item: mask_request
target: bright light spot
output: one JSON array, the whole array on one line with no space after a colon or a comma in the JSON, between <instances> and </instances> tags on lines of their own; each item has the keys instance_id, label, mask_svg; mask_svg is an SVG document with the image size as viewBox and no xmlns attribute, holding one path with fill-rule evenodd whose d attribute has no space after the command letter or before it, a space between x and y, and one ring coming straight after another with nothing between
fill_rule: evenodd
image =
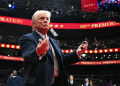
<instances>
[{"instance_id":1,"label":"bright light spot","mask_svg":"<svg viewBox=\"0 0 120 86\"><path fill-rule=\"evenodd\" d=\"M11 4L8 4L8 7L11 7Z\"/></svg>"},{"instance_id":2,"label":"bright light spot","mask_svg":"<svg viewBox=\"0 0 120 86\"><path fill-rule=\"evenodd\" d=\"M18 49L21 47L17 46L15 47Z\"/></svg>"},{"instance_id":3,"label":"bright light spot","mask_svg":"<svg viewBox=\"0 0 120 86\"><path fill-rule=\"evenodd\" d=\"M13 45L10 47L14 48L16 46Z\"/></svg>"},{"instance_id":4,"label":"bright light spot","mask_svg":"<svg viewBox=\"0 0 120 86\"><path fill-rule=\"evenodd\" d=\"M86 55L87 54L82 54L82 57L85 57Z\"/></svg>"},{"instance_id":5,"label":"bright light spot","mask_svg":"<svg viewBox=\"0 0 120 86\"><path fill-rule=\"evenodd\" d=\"M11 47L9 46L11 45L7 45L7 48Z\"/></svg>"},{"instance_id":6,"label":"bright light spot","mask_svg":"<svg viewBox=\"0 0 120 86\"><path fill-rule=\"evenodd\" d=\"M6 45L2 44L2 48L3 47Z\"/></svg>"}]
</instances>

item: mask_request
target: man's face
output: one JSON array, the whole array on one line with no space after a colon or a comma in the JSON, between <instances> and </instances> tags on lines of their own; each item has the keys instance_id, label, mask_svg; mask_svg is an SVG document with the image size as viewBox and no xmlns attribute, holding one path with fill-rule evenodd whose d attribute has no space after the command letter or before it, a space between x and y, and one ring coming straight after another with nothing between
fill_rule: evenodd
<instances>
[{"instance_id":1,"label":"man's face","mask_svg":"<svg viewBox=\"0 0 120 86\"><path fill-rule=\"evenodd\" d=\"M46 12L42 12L44 13L38 14L37 20L35 24L35 27L38 32L47 32L48 31L50 26L49 27L50 20L49 16Z\"/></svg>"},{"instance_id":2,"label":"man's face","mask_svg":"<svg viewBox=\"0 0 120 86\"><path fill-rule=\"evenodd\" d=\"M18 74L17 73L16 71L13 71L13 74L14 76Z\"/></svg>"},{"instance_id":3,"label":"man's face","mask_svg":"<svg viewBox=\"0 0 120 86\"><path fill-rule=\"evenodd\" d=\"M86 82L90 81L86 78L85 81Z\"/></svg>"},{"instance_id":4,"label":"man's face","mask_svg":"<svg viewBox=\"0 0 120 86\"><path fill-rule=\"evenodd\" d=\"M70 81L72 81L73 80L73 76L70 76Z\"/></svg>"}]
</instances>

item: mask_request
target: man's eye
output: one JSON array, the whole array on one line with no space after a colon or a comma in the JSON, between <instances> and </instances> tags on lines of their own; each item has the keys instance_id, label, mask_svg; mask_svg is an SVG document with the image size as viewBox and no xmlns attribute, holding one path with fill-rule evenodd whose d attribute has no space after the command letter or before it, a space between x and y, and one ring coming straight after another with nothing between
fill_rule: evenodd
<instances>
[{"instance_id":1,"label":"man's eye","mask_svg":"<svg viewBox=\"0 0 120 86\"><path fill-rule=\"evenodd\" d=\"M44 20L44 18L40 18L40 20Z\"/></svg>"}]
</instances>

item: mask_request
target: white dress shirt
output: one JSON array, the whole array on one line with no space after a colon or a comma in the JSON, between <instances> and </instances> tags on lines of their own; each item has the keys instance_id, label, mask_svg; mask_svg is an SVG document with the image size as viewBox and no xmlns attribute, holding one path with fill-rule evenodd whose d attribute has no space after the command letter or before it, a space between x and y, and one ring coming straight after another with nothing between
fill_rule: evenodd
<instances>
[{"instance_id":1,"label":"white dress shirt","mask_svg":"<svg viewBox=\"0 0 120 86\"><path fill-rule=\"evenodd\" d=\"M70 79L70 84L72 85L73 84L73 80L71 81Z\"/></svg>"}]
</instances>

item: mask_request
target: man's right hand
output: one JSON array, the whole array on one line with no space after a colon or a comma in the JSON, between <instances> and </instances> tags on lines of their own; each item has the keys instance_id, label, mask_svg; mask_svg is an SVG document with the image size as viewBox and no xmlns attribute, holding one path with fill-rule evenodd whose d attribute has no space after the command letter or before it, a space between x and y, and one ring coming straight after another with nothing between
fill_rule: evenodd
<instances>
[{"instance_id":1,"label":"man's right hand","mask_svg":"<svg viewBox=\"0 0 120 86\"><path fill-rule=\"evenodd\" d=\"M46 53L49 49L49 38L47 36L43 41L40 39L39 38L39 42L37 46L36 50L39 55L42 55Z\"/></svg>"}]
</instances>

